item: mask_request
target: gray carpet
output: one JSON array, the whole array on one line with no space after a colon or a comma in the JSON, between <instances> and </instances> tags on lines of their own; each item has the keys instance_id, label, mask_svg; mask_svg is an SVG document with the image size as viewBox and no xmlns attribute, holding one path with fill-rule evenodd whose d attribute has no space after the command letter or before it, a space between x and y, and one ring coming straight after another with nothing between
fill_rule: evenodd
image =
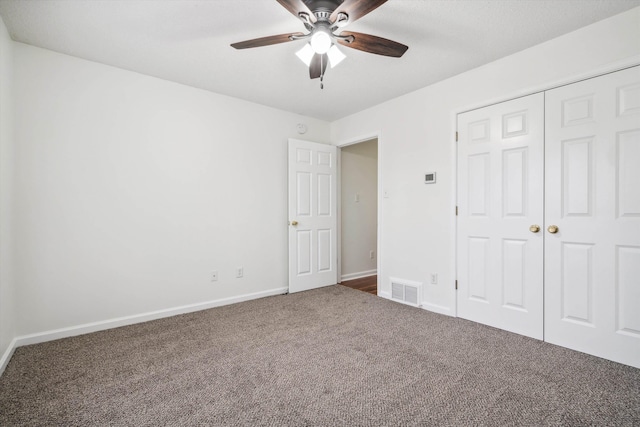
<instances>
[{"instance_id":1,"label":"gray carpet","mask_svg":"<svg viewBox=\"0 0 640 427\"><path fill-rule=\"evenodd\" d=\"M339 285L298 294L278 296L36 345L18 348L0 380L0 425L77 426L387 426L464 425L640 425L640 370L632 368L485 326L408 307Z\"/></svg>"}]
</instances>

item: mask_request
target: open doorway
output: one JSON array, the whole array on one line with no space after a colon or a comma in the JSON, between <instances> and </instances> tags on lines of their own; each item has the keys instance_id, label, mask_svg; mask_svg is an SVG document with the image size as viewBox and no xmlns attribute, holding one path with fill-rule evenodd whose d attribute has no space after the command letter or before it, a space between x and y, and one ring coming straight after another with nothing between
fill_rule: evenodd
<instances>
[{"instance_id":1,"label":"open doorway","mask_svg":"<svg viewBox=\"0 0 640 427\"><path fill-rule=\"evenodd\" d=\"M377 251L378 209L378 138L372 139L342 147L340 161L340 202L341 210L340 221L341 271L340 278L341 284L347 286L377 295L377 263L378 255Z\"/></svg>"}]
</instances>

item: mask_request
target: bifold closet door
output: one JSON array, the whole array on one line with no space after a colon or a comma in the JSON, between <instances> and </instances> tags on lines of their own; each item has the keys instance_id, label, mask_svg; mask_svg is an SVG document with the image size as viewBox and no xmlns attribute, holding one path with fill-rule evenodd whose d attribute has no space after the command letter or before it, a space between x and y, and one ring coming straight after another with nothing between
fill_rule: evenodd
<instances>
[{"instance_id":1,"label":"bifold closet door","mask_svg":"<svg viewBox=\"0 0 640 427\"><path fill-rule=\"evenodd\" d=\"M458 118L458 206L457 239L458 284L457 307L459 317L539 339L543 339L543 215L544 97L542 93L529 96L460 114Z\"/></svg>"},{"instance_id":2,"label":"bifold closet door","mask_svg":"<svg viewBox=\"0 0 640 427\"><path fill-rule=\"evenodd\" d=\"M546 92L545 183L545 341L640 368L640 66L584 81Z\"/></svg>"}]
</instances>

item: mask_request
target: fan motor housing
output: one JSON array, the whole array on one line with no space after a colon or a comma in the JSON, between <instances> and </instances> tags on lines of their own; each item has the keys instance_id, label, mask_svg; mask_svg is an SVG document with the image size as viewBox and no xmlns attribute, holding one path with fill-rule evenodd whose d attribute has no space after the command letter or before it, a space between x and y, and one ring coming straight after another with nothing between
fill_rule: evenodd
<instances>
[{"instance_id":1,"label":"fan motor housing","mask_svg":"<svg viewBox=\"0 0 640 427\"><path fill-rule=\"evenodd\" d=\"M303 0L304 3L319 20L328 20L331 14L336 8L342 4L344 0ZM321 14L321 16L318 15Z\"/></svg>"}]
</instances>

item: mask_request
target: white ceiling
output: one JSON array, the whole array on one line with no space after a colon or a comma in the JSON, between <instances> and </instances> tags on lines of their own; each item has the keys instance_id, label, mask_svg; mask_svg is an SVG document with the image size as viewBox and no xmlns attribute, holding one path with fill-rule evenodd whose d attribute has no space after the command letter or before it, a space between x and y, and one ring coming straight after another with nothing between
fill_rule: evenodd
<instances>
[{"instance_id":1,"label":"white ceiling","mask_svg":"<svg viewBox=\"0 0 640 427\"><path fill-rule=\"evenodd\" d=\"M409 49L402 58L390 58L341 47L348 56L338 67L327 71L324 90L320 89L318 80L309 80L307 68L294 54L302 45L302 41L244 50L230 48L231 43L277 34L305 31L302 23L274 0L0 0L0 14L14 40L51 50L317 118L332 121L476 67L640 5L640 0L392 0L344 29L376 35L408 45Z\"/></svg>"}]
</instances>

